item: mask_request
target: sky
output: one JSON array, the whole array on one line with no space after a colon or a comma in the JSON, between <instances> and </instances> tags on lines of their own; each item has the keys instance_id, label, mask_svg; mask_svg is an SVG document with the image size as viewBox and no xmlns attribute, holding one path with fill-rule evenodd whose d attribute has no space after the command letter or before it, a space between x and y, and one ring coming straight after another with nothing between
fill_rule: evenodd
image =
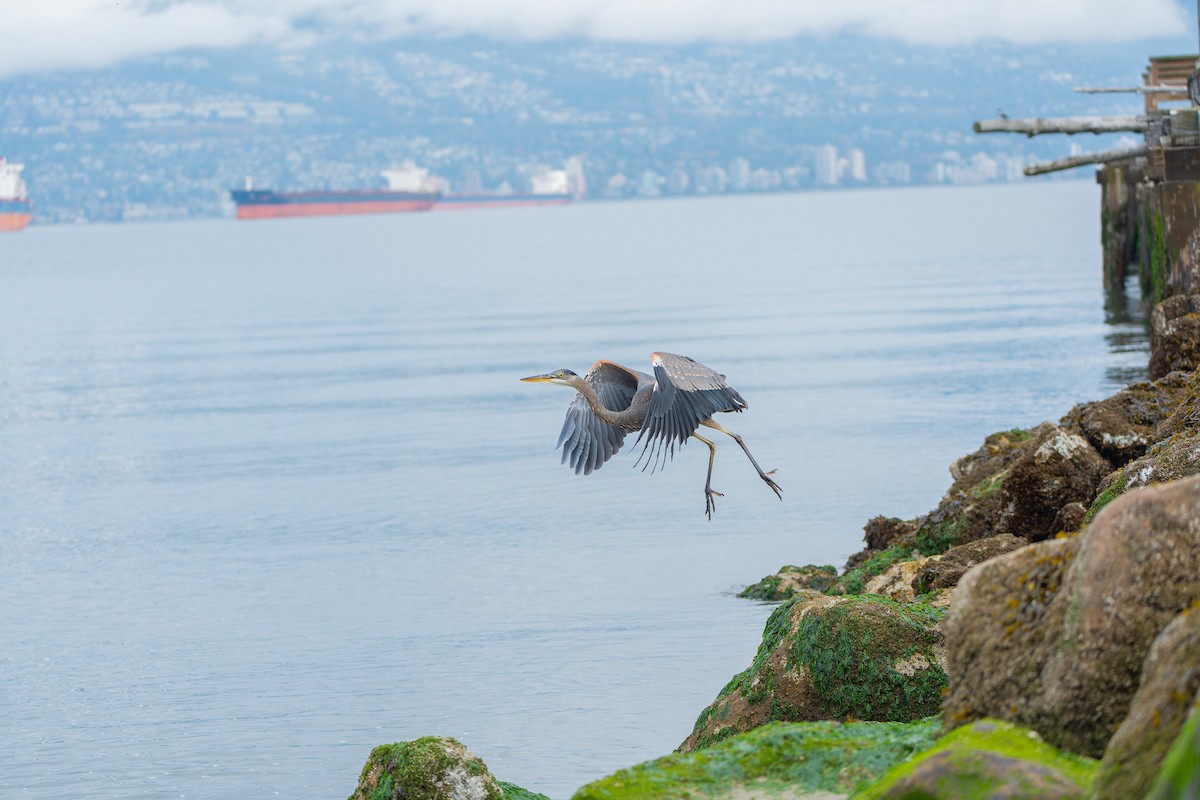
<instances>
[{"instance_id":1,"label":"sky","mask_svg":"<svg viewBox=\"0 0 1200 800\"><path fill-rule=\"evenodd\" d=\"M699 41L750 43L758 41L848 33L895 40L918 46L966 46L989 40L1024 45L1125 41L1182 35L1194 27L1194 6L1175 0L687 0L13 0L0 17L0 77L68 69L98 69L132 58L199 48L227 48L251 45L298 48L318 40L466 34L515 40L538 40L572 37L605 41L680 44Z\"/></svg>"}]
</instances>

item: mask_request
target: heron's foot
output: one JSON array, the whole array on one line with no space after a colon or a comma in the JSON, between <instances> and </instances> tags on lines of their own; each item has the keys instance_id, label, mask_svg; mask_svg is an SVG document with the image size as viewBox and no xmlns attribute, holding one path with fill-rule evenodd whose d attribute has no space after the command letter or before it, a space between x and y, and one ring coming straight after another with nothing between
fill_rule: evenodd
<instances>
[{"instance_id":1,"label":"heron's foot","mask_svg":"<svg viewBox=\"0 0 1200 800\"><path fill-rule=\"evenodd\" d=\"M715 511L715 497L721 497L725 496L721 493L706 487L705 491L706 495L706 514L708 519L711 520L713 512Z\"/></svg>"},{"instance_id":2,"label":"heron's foot","mask_svg":"<svg viewBox=\"0 0 1200 800\"><path fill-rule=\"evenodd\" d=\"M769 487L773 490L777 497L782 500L782 491L781 489L770 476L774 474L777 470L773 470L764 473L760 473L760 476Z\"/></svg>"}]
</instances>

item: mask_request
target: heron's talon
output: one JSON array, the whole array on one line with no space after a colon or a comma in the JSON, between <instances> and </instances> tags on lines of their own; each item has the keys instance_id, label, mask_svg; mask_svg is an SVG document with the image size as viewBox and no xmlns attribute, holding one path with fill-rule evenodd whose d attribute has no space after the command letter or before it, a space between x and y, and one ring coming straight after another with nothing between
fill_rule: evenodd
<instances>
[{"instance_id":1,"label":"heron's talon","mask_svg":"<svg viewBox=\"0 0 1200 800\"><path fill-rule=\"evenodd\" d=\"M724 497L722 493L706 488L706 515L709 520L712 518L712 514L715 510L715 497Z\"/></svg>"}]
</instances>

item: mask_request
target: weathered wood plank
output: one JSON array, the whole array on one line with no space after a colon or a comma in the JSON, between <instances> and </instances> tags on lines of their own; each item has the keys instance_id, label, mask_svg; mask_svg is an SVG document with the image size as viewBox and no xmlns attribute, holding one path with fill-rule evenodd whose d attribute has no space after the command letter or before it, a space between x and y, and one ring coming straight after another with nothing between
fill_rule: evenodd
<instances>
[{"instance_id":1,"label":"weathered wood plank","mask_svg":"<svg viewBox=\"0 0 1200 800\"><path fill-rule=\"evenodd\" d=\"M1148 122L1146 116L1081 116L1058 118L1006 118L976 121L973 125L973 130L978 133L1008 132L1025 134L1029 136L1052 133L1076 134L1081 133L1102 133L1128 131L1142 132L1147 128Z\"/></svg>"},{"instance_id":2,"label":"weathered wood plank","mask_svg":"<svg viewBox=\"0 0 1200 800\"><path fill-rule=\"evenodd\" d=\"M1112 87L1077 87L1072 90L1077 93L1093 94L1114 93L1144 94L1149 93L1179 93L1186 94L1186 86L1160 85L1154 86Z\"/></svg>"},{"instance_id":3,"label":"weathered wood plank","mask_svg":"<svg viewBox=\"0 0 1200 800\"><path fill-rule=\"evenodd\" d=\"M1057 160L1030 165L1024 169L1024 174L1028 176L1034 176L1073 168L1090 164L1123 161L1147 155L1150 150L1146 145L1130 148L1122 148L1077 155Z\"/></svg>"}]
</instances>

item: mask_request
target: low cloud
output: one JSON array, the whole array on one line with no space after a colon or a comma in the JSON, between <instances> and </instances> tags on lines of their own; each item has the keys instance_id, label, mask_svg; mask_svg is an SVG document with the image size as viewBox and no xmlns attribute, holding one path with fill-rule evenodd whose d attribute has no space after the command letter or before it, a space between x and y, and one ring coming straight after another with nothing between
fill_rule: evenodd
<instances>
[{"instance_id":1,"label":"low cloud","mask_svg":"<svg viewBox=\"0 0 1200 800\"><path fill-rule=\"evenodd\" d=\"M255 43L281 44L318 38L362 37L383 38L419 34L469 34L526 40L568 37L644 43L751 42L847 32L923 45L962 46L990 39L1025 45L1059 42L1110 42L1179 35L1189 31L1188 15L1178 0L912 0L556 0L178 0L55 0L43 3L15 3L3 13L0 75L50 70L104 67L132 57L169 53L188 48L225 48Z\"/></svg>"}]
</instances>

